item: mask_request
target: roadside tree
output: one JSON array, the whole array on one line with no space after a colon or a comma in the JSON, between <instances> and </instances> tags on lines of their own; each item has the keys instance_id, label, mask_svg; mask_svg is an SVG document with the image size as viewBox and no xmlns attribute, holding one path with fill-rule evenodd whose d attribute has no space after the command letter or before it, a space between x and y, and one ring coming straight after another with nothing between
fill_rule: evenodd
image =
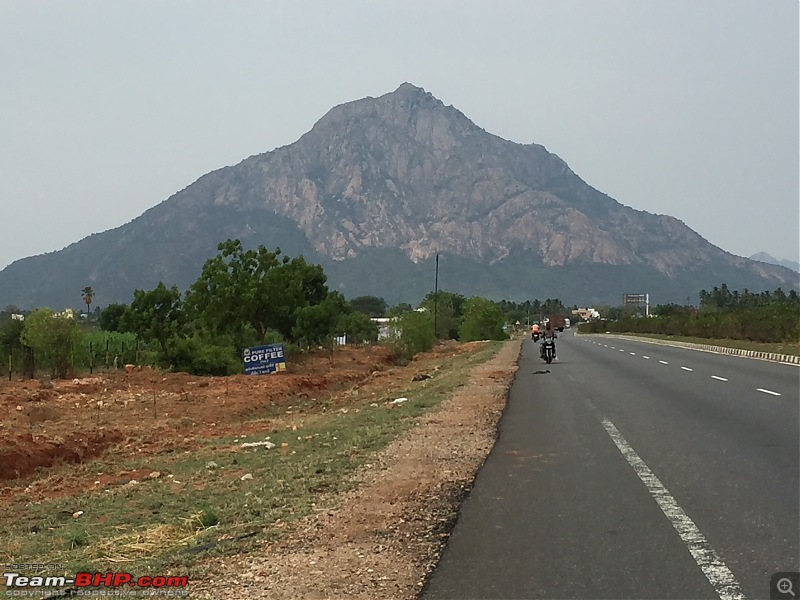
<instances>
[{"instance_id":1,"label":"roadside tree","mask_svg":"<svg viewBox=\"0 0 800 600\"><path fill-rule=\"evenodd\" d=\"M337 292L332 292L322 303L301 307L297 312L296 323L292 332L294 339L300 340L311 346L321 345L332 349L332 340L339 320L349 308L343 296Z\"/></svg>"},{"instance_id":2,"label":"roadside tree","mask_svg":"<svg viewBox=\"0 0 800 600\"><path fill-rule=\"evenodd\" d=\"M239 240L228 240L218 245L219 254L205 263L200 276L190 288L186 297L186 305L190 317L203 327L216 334L230 334L238 341L237 333L246 325L251 326L262 345L268 330L274 329L287 339L292 339L299 309L319 304L328 296L325 274L321 266L306 263L304 258L280 257L281 251L270 252L262 245L255 250L245 250Z\"/></svg>"},{"instance_id":3,"label":"roadside tree","mask_svg":"<svg viewBox=\"0 0 800 600\"><path fill-rule=\"evenodd\" d=\"M106 308L101 311L98 319L99 321L100 328L106 331L113 332L119 331L120 323L122 317L128 308L128 306L124 304L109 304Z\"/></svg>"},{"instance_id":4,"label":"roadside tree","mask_svg":"<svg viewBox=\"0 0 800 600\"><path fill-rule=\"evenodd\" d=\"M497 305L489 300L478 297L473 297L466 301L464 308L464 318L459 332L461 341L489 340L504 340L508 337L503 328L505 320L501 310Z\"/></svg>"},{"instance_id":5,"label":"roadside tree","mask_svg":"<svg viewBox=\"0 0 800 600\"><path fill-rule=\"evenodd\" d=\"M166 362L171 362L169 344L170 340L181 334L185 319L181 301L181 295L176 285L168 288L160 281L158 286L150 291L134 290L134 299L129 308L125 311L120 319L119 330L132 332L145 342L157 342Z\"/></svg>"},{"instance_id":6,"label":"roadside tree","mask_svg":"<svg viewBox=\"0 0 800 600\"><path fill-rule=\"evenodd\" d=\"M433 316L436 327L436 339L459 339L459 329L463 316L463 309L466 298L460 294L444 291L436 293L432 292L426 295L419 306L424 309Z\"/></svg>"},{"instance_id":7,"label":"roadside tree","mask_svg":"<svg viewBox=\"0 0 800 600\"><path fill-rule=\"evenodd\" d=\"M339 317L336 327L335 335L346 335L349 343L373 343L377 341L378 337L378 325L365 314L358 312L351 312L353 313L344 314Z\"/></svg>"},{"instance_id":8,"label":"roadside tree","mask_svg":"<svg viewBox=\"0 0 800 600\"><path fill-rule=\"evenodd\" d=\"M66 378L69 372L71 357L80 338L80 328L74 319L55 314L48 308L36 309L25 319L21 339L22 344L32 349L37 364L50 367L52 376L58 378Z\"/></svg>"},{"instance_id":9,"label":"roadside tree","mask_svg":"<svg viewBox=\"0 0 800 600\"><path fill-rule=\"evenodd\" d=\"M436 342L432 317L427 311L413 311L404 313L397 317L394 326L395 335L391 343L395 355L409 362L417 353L430 350Z\"/></svg>"},{"instance_id":10,"label":"roadside tree","mask_svg":"<svg viewBox=\"0 0 800 600\"><path fill-rule=\"evenodd\" d=\"M387 303L383 298L369 295L356 297L348 302L354 311L364 314L371 318L384 317L387 311Z\"/></svg>"}]
</instances>

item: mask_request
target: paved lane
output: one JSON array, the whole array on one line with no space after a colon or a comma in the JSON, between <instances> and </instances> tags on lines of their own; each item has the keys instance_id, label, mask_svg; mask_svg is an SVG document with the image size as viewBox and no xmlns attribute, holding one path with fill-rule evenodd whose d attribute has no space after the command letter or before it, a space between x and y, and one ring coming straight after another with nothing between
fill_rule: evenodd
<instances>
[{"instance_id":1,"label":"paved lane","mask_svg":"<svg viewBox=\"0 0 800 600\"><path fill-rule=\"evenodd\" d=\"M800 368L753 360L595 337L577 338L568 335L559 338L559 362L548 367L539 360L533 343L527 342L496 446L479 474L445 552L424 593L423 598L665 598L769 597L768 582L772 571L798 569L798 505ZM636 456L650 475L634 469ZM757 389L766 389L782 395L770 395Z\"/></svg>"}]
</instances>

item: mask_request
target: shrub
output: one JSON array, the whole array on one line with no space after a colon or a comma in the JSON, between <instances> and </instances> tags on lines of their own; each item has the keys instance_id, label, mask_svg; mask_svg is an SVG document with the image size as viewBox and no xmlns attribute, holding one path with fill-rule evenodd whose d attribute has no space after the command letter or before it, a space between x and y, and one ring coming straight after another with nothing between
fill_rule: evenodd
<instances>
[{"instance_id":1,"label":"shrub","mask_svg":"<svg viewBox=\"0 0 800 600\"><path fill-rule=\"evenodd\" d=\"M365 314L358 312L340 315L336 327L336 333L339 335L346 335L349 343L365 343L376 342L378 338L378 326L370 317Z\"/></svg>"},{"instance_id":2,"label":"shrub","mask_svg":"<svg viewBox=\"0 0 800 600\"><path fill-rule=\"evenodd\" d=\"M395 325L395 334L390 344L395 358L410 361L417 353L430 350L434 345L436 340L434 332L433 320L427 312L414 311L405 313L397 317Z\"/></svg>"},{"instance_id":3,"label":"shrub","mask_svg":"<svg viewBox=\"0 0 800 600\"><path fill-rule=\"evenodd\" d=\"M81 333L78 325L74 319L55 314L48 308L42 308L34 311L26 318L21 338L23 344L33 349L35 360L39 363L43 363L51 368L53 377L66 378L74 351L80 340Z\"/></svg>"},{"instance_id":4,"label":"shrub","mask_svg":"<svg viewBox=\"0 0 800 600\"><path fill-rule=\"evenodd\" d=\"M184 338L173 338L170 342L170 367L176 371L182 371L197 375L211 375L220 376L238 373L242 370L242 363L229 340L211 340L198 336Z\"/></svg>"},{"instance_id":5,"label":"shrub","mask_svg":"<svg viewBox=\"0 0 800 600\"><path fill-rule=\"evenodd\" d=\"M504 340L508 337L503 329L505 319L499 307L493 302L483 298L476 297L468 299L464 306L464 317L459 332L459 340L464 341L489 340Z\"/></svg>"}]
</instances>

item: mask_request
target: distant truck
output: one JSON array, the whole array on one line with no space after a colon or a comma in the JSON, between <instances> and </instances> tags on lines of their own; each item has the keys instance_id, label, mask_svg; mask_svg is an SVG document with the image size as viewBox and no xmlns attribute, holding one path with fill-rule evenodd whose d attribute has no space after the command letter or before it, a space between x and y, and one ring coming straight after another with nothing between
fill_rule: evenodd
<instances>
[{"instance_id":1,"label":"distant truck","mask_svg":"<svg viewBox=\"0 0 800 600\"><path fill-rule=\"evenodd\" d=\"M553 314L549 316L547 322L547 328L553 330L560 332L564 332L564 328L569 326L566 318L561 315Z\"/></svg>"}]
</instances>

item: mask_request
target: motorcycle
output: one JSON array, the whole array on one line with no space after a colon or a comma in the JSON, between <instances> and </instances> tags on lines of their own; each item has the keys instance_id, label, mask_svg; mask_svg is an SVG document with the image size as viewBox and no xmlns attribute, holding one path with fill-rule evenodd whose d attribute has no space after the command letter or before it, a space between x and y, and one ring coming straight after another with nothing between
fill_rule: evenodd
<instances>
[{"instance_id":1,"label":"motorcycle","mask_svg":"<svg viewBox=\"0 0 800 600\"><path fill-rule=\"evenodd\" d=\"M551 364L555 357L555 343L553 338L545 338L541 346L541 357L547 364Z\"/></svg>"},{"instance_id":2,"label":"motorcycle","mask_svg":"<svg viewBox=\"0 0 800 600\"><path fill-rule=\"evenodd\" d=\"M539 340L540 335L537 331L536 333L532 333L532 339L535 343L536 342Z\"/></svg>"}]
</instances>

